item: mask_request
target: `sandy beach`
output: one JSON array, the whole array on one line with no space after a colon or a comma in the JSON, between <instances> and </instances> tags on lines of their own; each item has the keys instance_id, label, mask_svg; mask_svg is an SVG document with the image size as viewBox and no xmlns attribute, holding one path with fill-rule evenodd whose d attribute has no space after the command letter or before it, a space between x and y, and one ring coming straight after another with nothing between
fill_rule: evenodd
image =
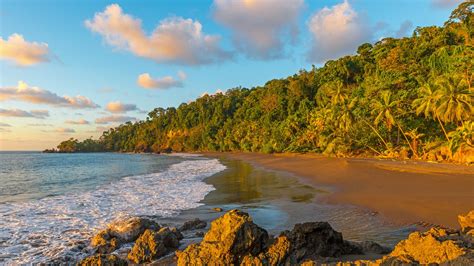
<instances>
[{"instance_id":1,"label":"sandy beach","mask_svg":"<svg viewBox=\"0 0 474 266\"><path fill-rule=\"evenodd\" d=\"M329 158L316 155L288 154L276 154L272 155L252 153L205 153L206 156L240 160L266 169L286 172L297 176L309 184L320 188L324 187L333 192L325 194L320 200L333 204L349 204L367 208L376 214L392 222L400 224L412 224L422 222L454 228L458 227L456 218L458 214L466 213L474 208L474 167L450 164L438 164L423 162L349 158Z\"/></svg>"}]
</instances>

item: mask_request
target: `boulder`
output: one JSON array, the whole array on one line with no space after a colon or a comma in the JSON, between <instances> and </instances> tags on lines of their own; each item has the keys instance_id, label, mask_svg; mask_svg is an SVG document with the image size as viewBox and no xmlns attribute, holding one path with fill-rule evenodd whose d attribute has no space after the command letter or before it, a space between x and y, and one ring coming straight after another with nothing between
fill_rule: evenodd
<instances>
[{"instance_id":1,"label":"boulder","mask_svg":"<svg viewBox=\"0 0 474 266\"><path fill-rule=\"evenodd\" d=\"M456 260L460 261L464 260L469 261L472 256L473 251L471 247L472 243L466 242L457 231L450 231L442 229L432 228L428 231L423 233L417 232L411 233L406 240L400 241L395 247L393 251L382 259L383 264L388 265L394 262L400 263L417 264L438 264L449 263ZM474 263L471 259L470 263Z\"/></svg>"},{"instance_id":2,"label":"boulder","mask_svg":"<svg viewBox=\"0 0 474 266\"><path fill-rule=\"evenodd\" d=\"M135 217L124 220L114 222L109 225L107 229L102 230L94 236L91 240L91 246L96 248L96 252L102 254L106 254L111 253L120 247L121 244L127 243L136 240L139 235L143 233L147 229L157 230L161 227L157 223L151 220L144 218Z\"/></svg>"},{"instance_id":3,"label":"boulder","mask_svg":"<svg viewBox=\"0 0 474 266\"><path fill-rule=\"evenodd\" d=\"M358 248L362 253L367 254L387 254L391 252L391 249L387 247L382 246L379 244L375 242L371 241L365 241L361 242L348 242L348 244Z\"/></svg>"},{"instance_id":4,"label":"boulder","mask_svg":"<svg viewBox=\"0 0 474 266\"><path fill-rule=\"evenodd\" d=\"M133 217L128 219L124 220L117 221L109 224L108 228L110 236L118 238L121 242L126 243L134 241L147 229L155 230L159 230L160 228L159 224L149 219L138 217Z\"/></svg>"},{"instance_id":5,"label":"boulder","mask_svg":"<svg viewBox=\"0 0 474 266\"><path fill-rule=\"evenodd\" d=\"M287 263L291 264L288 259L290 254L290 244L289 238L283 235L277 238L269 247L267 250L261 253L257 256L248 255L242 260L241 265L283 265Z\"/></svg>"},{"instance_id":6,"label":"boulder","mask_svg":"<svg viewBox=\"0 0 474 266\"><path fill-rule=\"evenodd\" d=\"M205 234L202 242L198 244L193 244L189 246L182 252L177 252L177 265L195 265L222 264L226 265L231 264L240 264L242 260L245 256L256 256L260 253L265 250L269 239L268 234L265 230L254 224L251 218L247 213L236 210L232 210L212 222L209 231Z\"/></svg>"},{"instance_id":7,"label":"boulder","mask_svg":"<svg viewBox=\"0 0 474 266\"><path fill-rule=\"evenodd\" d=\"M461 227L461 231L466 234L471 236L474 237L474 210L471 210L470 212L464 215L458 215L458 221Z\"/></svg>"},{"instance_id":8,"label":"boulder","mask_svg":"<svg viewBox=\"0 0 474 266\"><path fill-rule=\"evenodd\" d=\"M120 243L118 239L114 237L110 237L109 230L106 229L101 231L97 234L91 239L91 246L95 248L96 248L96 253L105 254L110 253L116 250L116 249L120 247Z\"/></svg>"},{"instance_id":9,"label":"boulder","mask_svg":"<svg viewBox=\"0 0 474 266\"><path fill-rule=\"evenodd\" d=\"M334 230L332 228L327 222L308 222L301 224L296 224L293 230L285 233L290 241L292 248L292 257L298 262L308 259L311 259L321 257L336 257L347 254L363 254L363 251L357 246L352 245L348 242L344 241L341 233Z\"/></svg>"},{"instance_id":10,"label":"boulder","mask_svg":"<svg viewBox=\"0 0 474 266\"><path fill-rule=\"evenodd\" d=\"M96 255L91 256L84 259L77 264L79 266L100 266L104 265L111 266L109 265L120 266L124 266L128 265L127 261L115 255L96 254Z\"/></svg>"},{"instance_id":11,"label":"boulder","mask_svg":"<svg viewBox=\"0 0 474 266\"><path fill-rule=\"evenodd\" d=\"M217 212L222 212L223 210L223 209L219 207L216 207L211 209L214 211Z\"/></svg>"},{"instance_id":12,"label":"boulder","mask_svg":"<svg viewBox=\"0 0 474 266\"><path fill-rule=\"evenodd\" d=\"M206 227L207 225L207 223L197 218L196 219L189 221L185 222L179 229L181 231L185 231L198 229L202 229Z\"/></svg>"},{"instance_id":13,"label":"boulder","mask_svg":"<svg viewBox=\"0 0 474 266\"><path fill-rule=\"evenodd\" d=\"M179 245L179 240L182 239L182 235L174 228L163 227L159 231L155 231L148 229L137 239L134 245L128 255L128 259L133 262L138 264L150 262L161 257L166 254L177 249Z\"/></svg>"}]
</instances>

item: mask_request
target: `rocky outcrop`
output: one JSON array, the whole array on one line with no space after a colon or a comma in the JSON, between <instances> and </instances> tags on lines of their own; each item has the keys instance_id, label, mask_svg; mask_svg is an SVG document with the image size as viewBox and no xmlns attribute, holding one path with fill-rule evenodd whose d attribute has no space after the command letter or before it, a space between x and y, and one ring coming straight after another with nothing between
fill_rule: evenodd
<instances>
[{"instance_id":1,"label":"rocky outcrop","mask_svg":"<svg viewBox=\"0 0 474 266\"><path fill-rule=\"evenodd\" d=\"M144 231L148 229L155 230L159 230L161 225L149 219L138 217L134 217L125 220L121 220L116 222L111 223L108 227L109 234L113 237L117 238L122 242L126 242L124 243L135 241Z\"/></svg>"},{"instance_id":2,"label":"rocky outcrop","mask_svg":"<svg viewBox=\"0 0 474 266\"><path fill-rule=\"evenodd\" d=\"M205 235L201 243L188 246L183 252L177 252L178 265L202 265L220 263L226 264L261 265L275 265L300 263L308 259L315 259L321 257L335 257L347 254L362 254L363 246L354 245L343 240L341 233L333 230L327 222L319 222L296 224L293 230L284 232L277 239L269 239L267 232L255 224L247 213L233 209L211 223L211 228Z\"/></svg>"},{"instance_id":3,"label":"rocky outcrop","mask_svg":"<svg viewBox=\"0 0 474 266\"><path fill-rule=\"evenodd\" d=\"M292 257L298 262L307 259L322 257L336 257L348 254L362 254L362 249L343 240L342 234L332 229L328 222L307 222L309 223L297 224L292 231L286 233L292 246Z\"/></svg>"},{"instance_id":4,"label":"rocky outcrop","mask_svg":"<svg viewBox=\"0 0 474 266\"><path fill-rule=\"evenodd\" d=\"M138 264L150 262L161 257L166 254L177 249L179 245L179 240L182 240L182 235L175 228L163 227L159 231L155 231L148 229L137 239L132 249L128 254L128 259L133 262Z\"/></svg>"},{"instance_id":5,"label":"rocky outcrop","mask_svg":"<svg viewBox=\"0 0 474 266\"><path fill-rule=\"evenodd\" d=\"M148 229L157 230L161 227L157 223L151 220L144 218L134 217L124 220L117 221L110 224L107 229L105 229L96 234L91 240L91 246L95 248L97 253L104 254L110 253L114 251L119 248L121 244L135 241L141 233Z\"/></svg>"},{"instance_id":6,"label":"rocky outcrop","mask_svg":"<svg viewBox=\"0 0 474 266\"><path fill-rule=\"evenodd\" d=\"M472 237L474 237L474 210L471 210L470 212L465 215L459 215L458 217L458 221L460 225L461 229L461 230L463 233Z\"/></svg>"},{"instance_id":7,"label":"rocky outcrop","mask_svg":"<svg viewBox=\"0 0 474 266\"><path fill-rule=\"evenodd\" d=\"M251 218L247 213L236 210L232 210L212 222L210 229L204 236L203 241L198 244L193 244L189 246L182 252L177 252L177 265L199 265L220 264L218 265L240 264L242 260L245 256L256 256L266 248L269 238L267 232L263 229L254 224Z\"/></svg>"},{"instance_id":8,"label":"rocky outcrop","mask_svg":"<svg viewBox=\"0 0 474 266\"><path fill-rule=\"evenodd\" d=\"M381 260L382 264L402 263L417 264L437 264L450 263L451 261L458 260L460 261L466 259L468 262L472 256L473 251L471 243L463 238L459 231L452 231L433 228L428 231L423 233L417 232L411 233L406 240L403 240L397 244L392 252Z\"/></svg>"},{"instance_id":9,"label":"rocky outcrop","mask_svg":"<svg viewBox=\"0 0 474 266\"><path fill-rule=\"evenodd\" d=\"M88 257L84 259L78 263L78 266L112 266L110 265L119 266L124 266L128 265L127 261L123 259L122 259L116 255L115 255L96 254L96 255Z\"/></svg>"}]
</instances>

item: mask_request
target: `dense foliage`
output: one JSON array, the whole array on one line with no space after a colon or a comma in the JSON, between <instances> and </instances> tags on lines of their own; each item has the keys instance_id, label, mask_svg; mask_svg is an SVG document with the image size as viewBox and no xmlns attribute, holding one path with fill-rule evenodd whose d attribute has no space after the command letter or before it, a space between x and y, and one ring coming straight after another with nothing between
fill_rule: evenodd
<instances>
[{"instance_id":1,"label":"dense foliage","mask_svg":"<svg viewBox=\"0 0 474 266\"><path fill-rule=\"evenodd\" d=\"M205 95L190 103L183 103L177 108L157 108L150 112L146 120L133 123L129 122L104 132L94 145L79 142L73 139L62 143L58 148L73 146L92 147L107 151L141 152L182 151L239 151L278 152L313 152L343 156L367 153L385 156L398 156L431 159L449 159L467 152L472 152L474 143L473 100L473 39L474 31L473 2L467 1L457 8L443 27L418 27L411 37L398 39L386 38L374 44L365 43L358 48L357 55L348 56L326 63L323 67L304 70L288 78L272 80L261 87L231 89L224 93Z\"/></svg>"}]
</instances>

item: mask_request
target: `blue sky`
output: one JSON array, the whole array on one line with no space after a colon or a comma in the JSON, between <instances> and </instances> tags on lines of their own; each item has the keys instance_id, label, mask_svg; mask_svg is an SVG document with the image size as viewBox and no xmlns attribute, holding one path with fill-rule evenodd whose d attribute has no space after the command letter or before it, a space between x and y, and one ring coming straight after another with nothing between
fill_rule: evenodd
<instances>
[{"instance_id":1,"label":"blue sky","mask_svg":"<svg viewBox=\"0 0 474 266\"><path fill-rule=\"evenodd\" d=\"M362 42L373 42L383 37L401 37L410 35L416 26L442 25L459 0L341 0L337 1L311 0L246 0L238 1L222 0L206 1L186 0L138 1L50 1L0 0L0 150L35 150L53 147L61 140L73 137L81 139L91 136L98 137L103 129L117 125L123 120L146 118L146 112L156 107L178 106L202 95L239 86L248 87L263 85L266 81L291 75L302 69L309 69L313 63L320 67L326 60L352 53Z\"/></svg>"}]
</instances>

